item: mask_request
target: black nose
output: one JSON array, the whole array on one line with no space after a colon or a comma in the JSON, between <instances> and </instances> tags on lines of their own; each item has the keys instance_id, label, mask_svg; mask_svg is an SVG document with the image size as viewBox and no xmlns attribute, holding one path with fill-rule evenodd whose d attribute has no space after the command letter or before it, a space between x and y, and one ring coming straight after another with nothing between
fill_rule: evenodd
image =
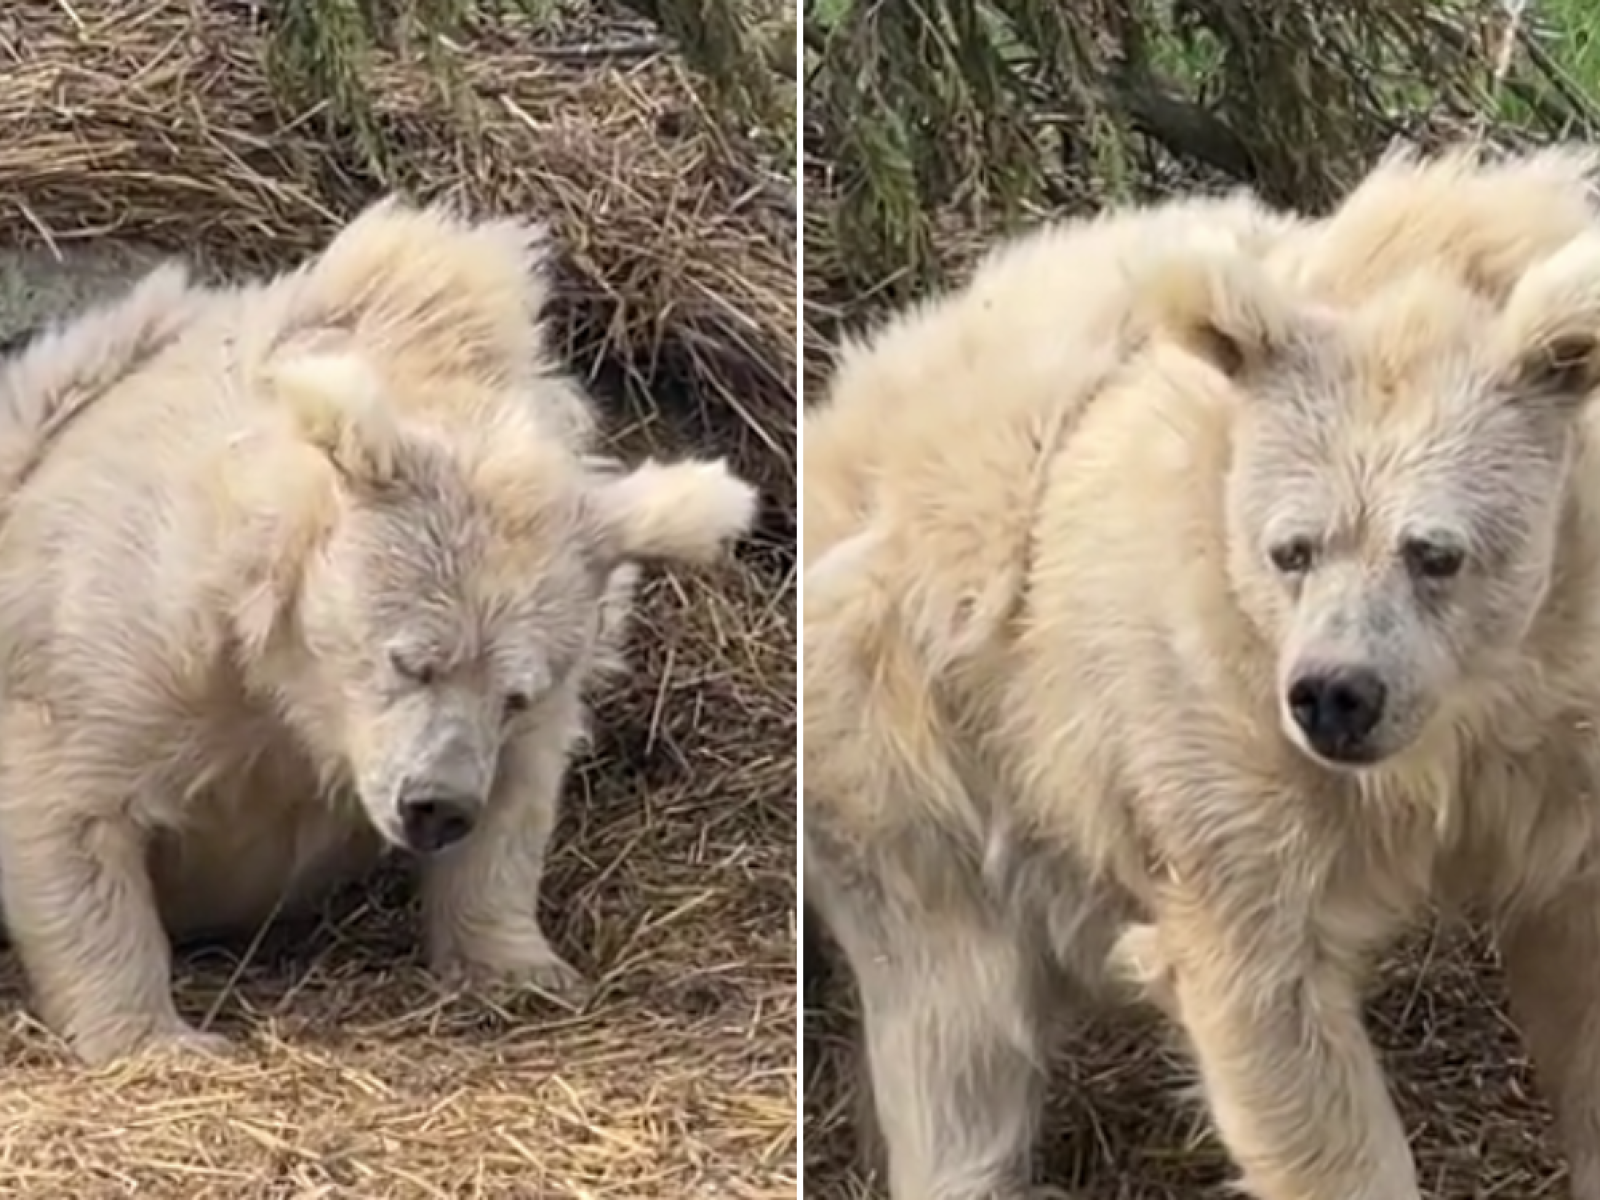
<instances>
[{"instance_id":1,"label":"black nose","mask_svg":"<svg viewBox=\"0 0 1600 1200\"><path fill-rule=\"evenodd\" d=\"M1375 672L1357 667L1324 673L1301 676L1292 682L1287 693L1287 702L1294 721L1304 733L1311 748L1320 755L1334 761L1354 762L1369 761L1372 756L1366 740L1382 720L1387 688Z\"/></svg>"},{"instance_id":2,"label":"black nose","mask_svg":"<svg viewBox=\"0 0 1600 1200\"><path fill-rule=\"evenodd\" d=\"M478 805L469 800L443 795L425 795L401 801L400 808L405 844L413 851L426 854L438 852L464 839L473 829Z\"/></svg>"}]
</instances>

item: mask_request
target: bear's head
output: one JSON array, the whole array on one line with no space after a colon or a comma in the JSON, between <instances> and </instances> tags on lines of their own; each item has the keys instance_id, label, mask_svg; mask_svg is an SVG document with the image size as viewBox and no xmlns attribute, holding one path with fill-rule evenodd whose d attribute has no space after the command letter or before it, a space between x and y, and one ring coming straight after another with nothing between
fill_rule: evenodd
<instances>
[{"instance_id":1,"label":"bear's head","mask_svg":"<svg viewBox=\"0 0 1600 1200\"><path fill-rule=\"evenodd\" d=\"M615 463L577 456L512 407L494 427L441 432L410 424L385 401L385 381L361 355L341 352L296 355L273 366L269 378L321 496L297 517L301 534L275 573L289 583L239 609L240 641L270 660L275 703L330 778L351 783L372 823L390 843L425 854L441 850L470 833L488 802L508 739L544 724L560 748L574 720L574 687L593 666L603 627L617 619L618 582L646 561L703 561L750 527L755 493L716 460L644 465L627 472Z\"/></svg>"},{"instance_id":2,"label":"bear's head","mask_svg":"<svg viewBox=\"0 0 1600 1200\"><path fill-rule=\"evenodd\" d=\"M1296 745L1325 766L1367 768L1401 755L1432 727L1480 711L1511 681L1556 573L1581 412L1600 381L1600 238L1585 235L1532 266L1499 304L1450 277L1421 270L1383 283L1361 302L1337 309L1318 306L1278 285L1263 268L1239 255L1180 255L1155 272L1144 294L1156 304L1156 324L1234 384L1232 440L1225 490L1227 568L1237 605L1276 657L1276 694L1283 730Z\"/></svg>"}]
</instances>

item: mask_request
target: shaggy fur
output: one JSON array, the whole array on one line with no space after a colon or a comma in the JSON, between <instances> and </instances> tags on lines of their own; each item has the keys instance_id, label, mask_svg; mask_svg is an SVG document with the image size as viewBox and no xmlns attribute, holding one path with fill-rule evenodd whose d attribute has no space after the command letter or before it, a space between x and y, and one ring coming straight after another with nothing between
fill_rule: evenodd
<instances>
[{"instance_id":1,"label":"shaggy fur","mask_svg":"<svg viewBox=\"0 0 1600 1200\"><path fill-rule=\"evenodd\" d=\"M175 262L157 268L127 291L68 319L26 334L0 364L0 506L24 481L55 435L83 409L171 341L197 318L204 293L192 284L186 264Z\"/></svg>"},{"instance_id":2,"label":"shaggy fur","mask_svg":"<svg viewBox=\"0 0 1600 1200\"><path fill-rule=\"evenodd\" d=\"M967 289L903 312L871 338L842 345L828 405L807 411L802 431L808 467L802 498L807 572L832 570L814 561L860 527L862 516L876 503L895 506L895 519L913 542L920 521L942 521L949 536L958 522L963 530L963 576L925 589L915 574L897 580L905 618L950 632L953 613L918 610L949 603L961 609L960 621L980 626L996 621L1016 603L1025 536L1017 517L1035 503L1038 478L1025 470L999 490L949 503L948 478L979 458L1004 463L1034 459L1039 448L1063 438L1077 411L1074 398L1092 396L1095 382L1144 334L1129 317L1127 274L1131 263L1151 246L1197 241L1264 256L1298 224L1241 193L1045 226L998 248L979 267ZM894 479L893 493L878 493L882 478Z\"/></svg>"},{"instance_id":3,"label":"shaggy fur","mask_svg":"<svg viewBox=\"0 0 1600 1200\"><path fill-rule=\"evenodd\" d=\"M1495 156L1469 144L1430 157L1405 147L1386 154L1330 216L1312 224L1305 234L1275 243L1273 257L1287 281L1332 303L1359 302L1379 286L1405 272L1421 268L1451 270L1472 290L1502 299L1532 263L1567 244L1594 224L1593 180L1600 163L1600 153L1589 147L1569 143L1522 154Z\"/></svg>"},{"instance_id":4,"label":"shaggy fur","mask_svg":"<svg viewBox=\"0 0 1600 1200\"><path fill-rule=\"evenodd\" d=\"M150 1047L220 1048L177 1015L170 990L168 934L246 928L367 866L385 843L422 855L426 949L436 970L576 995L583 980L548 944L535 911L564 766L583 725L583 688L613 651L638 562L707 560L751 524L755 493L714 461L623 468L593 455L587 401L551 364L540 323L548 285L538 230L386 202L367 210L303 269L268 282L204 295L199 312L174 338L66 419L47 364L82 370L88 351L69 334L26 351L11 372L24 406L57 410L35 423L51 435L11 494L0 536L0 893L41 1014L91 1063Z\"/></svg>"},{"instance_id":5,"label":"shaggy fur","mask_svg":"<svg viewBox=\"0 0 1600 1200\"><path fill-rule=\"evenodd\" d=\"M1560 1118L1577 1200L1600 1200L1600 828L1593 723L1600 697L1600 454L1585 403L1600 379L1600 260L1575 153L1507 165L1389 160L1332 219L1287 229L1265 252L1200 236L1126 246L1102 331L1082 337L1074 317L1050 332L1040 310L1084 310L1062 276L997 296L980 312L962 295L914 313L844 359L830 402L807 416L804 685L805 887L850 961L859 986L872 1094L895 1200L975 1200L1026 1194L1048 1019L1066 1000L1105 998L1108 965L1139 976L1187 1034L1210 1110L1251 1194L1270 1200L1402 1200L1421 1196L1406 1140L1360 1017L1360 990L1372 958L1434 901L1482 910L1497 923L1520 1019ZM1452 235L1403 253L1422 214ZM1492 198L1507 182L1540 204L1522 212Z\"/></svg>"}]
</instances>

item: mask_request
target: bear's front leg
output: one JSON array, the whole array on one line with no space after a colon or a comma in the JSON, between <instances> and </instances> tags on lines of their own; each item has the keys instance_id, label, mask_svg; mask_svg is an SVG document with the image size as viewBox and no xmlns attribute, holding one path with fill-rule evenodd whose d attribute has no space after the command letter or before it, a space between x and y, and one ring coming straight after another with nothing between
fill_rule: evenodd
<instances>
[{"instance_id":1,"label":"bear's front leg","mask_svg":"<svg viewBox=\"0 0 1600 1200\"><path fill-rule=\"evenodd\" d=\"M1573 1200L1600 1200L1600 882L1588 877L1570 886L1544 907L1520 913L1501 930L1499 939L1513 1011L1533 1059L1537 1079L1549 1097L1569 1165L1568 1191Z\"/></svg>"},{"instance_id":2,"label":"bear's front leg","mask_svg":"<svg viewBox=\"0 0 1600 1200\"><path fill-rule=\"evenodd\" d=\"M1229 913L1195 904L1182 914L1162 914L1160 945L1170 958L1163 988L1191 1044L1213 1119L1223 1142L1242 1171L1244 1191L1260 1200L1421 1200L1414 1163L1376 1054L1363 1025L1356 982L1336 963L1350 961L1282 928L1273 909L1250 906Z\"/></svg>"},{"instance_id":3,"label":"bear's front leg","mask_svg":"<svg viewBox=\"0 0 1600 1200\"><path fill-rule=\"evenodd\" d=\"M0 895L7 928L24 966L39 1015L91 1066L139 1052L196 1051L219 1054L230 1045L225 1038L196 1031L178 1015L171 991L171 946L160 920L145 856L145 836L129 814L129 797L118 793L119 775L27 714L21 704L11 704L0 722Z\"/></svg>"},{"instance_id":4,"label":"bear's front leg","mask_svg":"<svg viewBox=\"0 0 1600 1200\"><path fill-rule=\"evenodd\" d=\"M555 824L570 740L550 737L552 726L543 726L514 737L506 747L486 811L470 837L425 864L423 880L423 903L429 959L436 973L481 984L530 988L577 1006L589 996L588 980L552 948L541 926L537 911L547 846Z\"/></svg>"}]
</instances>

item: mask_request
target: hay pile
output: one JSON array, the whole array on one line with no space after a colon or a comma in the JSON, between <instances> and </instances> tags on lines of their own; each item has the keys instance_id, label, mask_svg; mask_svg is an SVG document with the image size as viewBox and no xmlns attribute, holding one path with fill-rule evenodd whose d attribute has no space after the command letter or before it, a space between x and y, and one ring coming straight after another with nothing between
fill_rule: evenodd
<instances>
[{"instance_id":1,"label":"hay pile","mask_svg":"<svg viewBox=\"0 0 1600 1200\"><path fill-rule=\"evenodd\" d=\"M371 119L355 124L325 108L291 109L270 71L263 14L292 4L21 0L1 13L0 316L14 330L158 250L190 250L220 271L277 267L316 247L358 207L391 183L425 197L456 192L478 210L544 213L567 250L561 319L570 354L610 404L620 453L722 448L767 489L769 519L736 565L652 582L633 647L636 679L601 700L598 742L573 778L546 891L553 940L602 984L592 1006L578 1015L530 1002L512 1013L437 991L420 969L407 880L389 875L332 903L322 923L278 934L241 964L239 947L186 953L178 965L180 1005L244 1041L245 1055L226 1065L83 1071L22 1015L0 1030L0 1196L97 1198L422 1197L773 1197L794 1195L795 1116L793 511L795 334L793 217L765 159L728 136L654 29L603 22L568 3L538 31L506 17L476 22L429 61L379 48L360 68ZM19 1012L21 980L9 955L0 960L6 1012Z\"/></svg>"},{"instance_id":2,"label":"hay pile","mask_svg":"<svg viewBox=\"0 0 1600 1200\"><path fill-rule=\"evenodd\" d=\"M635 30L485 22L459 50L435 47L442 69L406 54L376 52L361 66L371 114L343 129L320 104L288 112L267 68L270 31L249 2L148 4L111 0L65 5L52 0L25 0L0 14L0 118L8 132L0 151L0 238L7 243L61 243L113 235L158 247L201 252L224 269L267 267L318 247L345 216L384 186L471 199L479 209L537 212L549 218L567 249L567 325L575 358L612 363L640 380L688 380L708 406L699 431L723 440L782 494L793 486L795 339L793 218L768 167L729 142L721 124L703 107L684 67Z\"/></svg>"}]
</instances>

